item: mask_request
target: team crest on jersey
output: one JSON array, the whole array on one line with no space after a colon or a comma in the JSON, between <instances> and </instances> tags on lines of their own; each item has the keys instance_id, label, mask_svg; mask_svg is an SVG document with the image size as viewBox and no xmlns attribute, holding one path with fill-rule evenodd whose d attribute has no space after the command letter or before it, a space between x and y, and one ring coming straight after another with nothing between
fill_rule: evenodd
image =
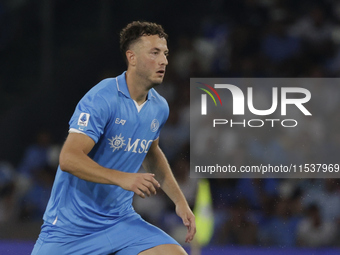
<instances>
[{"instance_id":1,"label":"team crest on jersey","mask_svg":"<svg viewBox=\"0 0 340 255\"><path fill-rule=\"evenodd\" d=\"M151 128L150 126L152 132L156 132L158 130L159 126L159 121L156 119L154 119L151 124Z\"/></svg>"},{"instance_id":2,"label":"team crest on jersey","mask_svg":"<svg viewBox=\"0 0 340 255\"><path fill-rule=\"evenodd\" d=\"M81 113L78 120L78 125L81 126L86 126L88 125L89 117L90 119L90 114L86 113Z\"/></svg>"},{"instance_id":3,"label":"team crest on jersey","mask_svg":"<svg viewBox=\"0 0 340 255\"><path fill-rule=\"evenodd\" d=\"M110 148L112 148L114 153L115 150L117 150L121 149L124 145L127 145L123 142L125 142L124 137L121 136L121 134L118 136L112 137L112 139L108 139L109 141Z\"/></svg>"}]
</instances>

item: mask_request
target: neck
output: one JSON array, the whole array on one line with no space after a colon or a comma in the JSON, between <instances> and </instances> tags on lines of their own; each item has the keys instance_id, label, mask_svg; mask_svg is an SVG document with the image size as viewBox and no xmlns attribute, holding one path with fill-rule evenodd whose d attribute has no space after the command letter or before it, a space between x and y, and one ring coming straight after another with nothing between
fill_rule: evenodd
<instances>
[{"instance_id":1,"label":"neck","mask_svg":"<svg viewBox=\"0 0 340 255\"><path fill-rule=\"evenodd\" d=\"M140 105L144 103L146 101L149 89L150 89L150 86L147 86L143 80L144 79L139 78L132 72L128 70L127 71L125 75L126 75L126 80L129 92L132 99L136 101L138 105Z\"/></svg>"}]
</instances>

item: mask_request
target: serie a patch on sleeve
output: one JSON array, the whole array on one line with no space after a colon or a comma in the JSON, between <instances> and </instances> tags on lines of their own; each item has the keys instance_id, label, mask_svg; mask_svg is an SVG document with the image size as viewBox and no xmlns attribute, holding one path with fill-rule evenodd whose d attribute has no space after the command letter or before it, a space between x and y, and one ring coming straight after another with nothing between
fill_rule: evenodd
<instances>
[{"instance_id":1,"label":"serie a patch on sleeve","mask_svg":"<svg viewBox=\"0 0 340 255\"><path fill-rule=\"evenodd\" d=\"M78 126L80 126L84 127L88 126L89 118L90 118L90 114L86 113L81 113L78 120Z\"/></svg>"}]
</instances>

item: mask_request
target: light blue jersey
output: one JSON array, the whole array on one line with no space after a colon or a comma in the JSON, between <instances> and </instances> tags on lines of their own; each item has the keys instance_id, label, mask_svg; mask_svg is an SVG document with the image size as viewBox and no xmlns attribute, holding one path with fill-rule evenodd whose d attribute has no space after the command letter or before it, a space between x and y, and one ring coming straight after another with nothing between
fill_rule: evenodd
<instances>
[{"instance_id":1,"label":"light blue jersey","mask_svg":"<svg viewBox=\"0 0 340 255\"><path fill-rule=\"evenodd\" d=\"M105 167L135 174L139 169L153 141L158 138L160 130L168 118L169 108L166 100L153 89L148 92L147 100L139 111L135 101L130 97L124 73L116 78L105 79L95 86L80 100L70 121L70 131L83 133L92 138L96 143L89 155L95 162ZM45 222L75 233L90 233L97 230L101 230L113 225L124 216L135 214L132 205L133 192L125 190L118 186L101 184L86 181L66 172L61 171L59 166L56 176L51 195L44 217Z\"/></svg>"}]
</instances>

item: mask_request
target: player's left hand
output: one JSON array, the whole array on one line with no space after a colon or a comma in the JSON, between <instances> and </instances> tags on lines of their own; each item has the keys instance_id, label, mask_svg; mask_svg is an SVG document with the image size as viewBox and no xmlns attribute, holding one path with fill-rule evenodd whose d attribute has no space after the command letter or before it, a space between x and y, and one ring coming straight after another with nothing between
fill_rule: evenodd
<instances>
[{"instance_id":1,"label":"player's left hand","mask_svg":"<svg viewBox=\"0 0 340 255\"><path fill-rule=\"evenodd\" d=\"M178 203L176 206L176 212L178 216L182 219L183 223L187 228L188 229L187 234L185 240L185 242L190 243L193 239L196 232L196 230L195 217L193 213L186 202L184 203Z\"/></svg>"}]
</instances>

